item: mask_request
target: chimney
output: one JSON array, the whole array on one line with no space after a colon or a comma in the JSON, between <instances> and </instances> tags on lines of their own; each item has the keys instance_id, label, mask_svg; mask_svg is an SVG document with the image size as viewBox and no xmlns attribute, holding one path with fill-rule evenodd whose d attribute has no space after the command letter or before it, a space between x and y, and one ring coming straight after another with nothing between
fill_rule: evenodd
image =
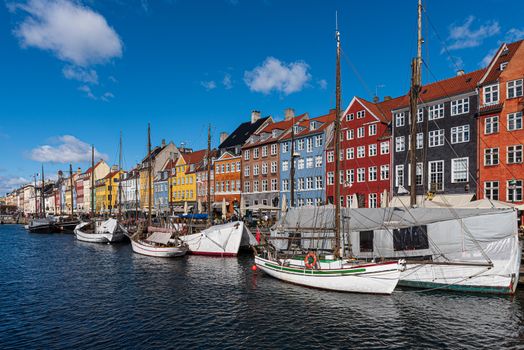
<instances>
[{"instance_id":1,"label":"chimney","mask_svg":"<svg viewBox=\"0 0 524 350\"><path fill-rule=\"evenodd\" d=\"M294 109L290 108L286 108L284 111L285 120L289 120L295 117L295 113Z\"/></svg>"},{"instance_id":2,"label":"chimney","mask_svg":"<svg viewBox=\"0 0 524 350\"><path fill-rule=\"evenodd\" d=\"M162 139L161 146L164 147L166 146L166 140L164 139Z\"/></svg>"},{"instance_id":3,"label":"chimney","mask_svg":"<svg viewBox=\"0 0 524 350\"><path fill-rule=\"evenodd\" d=\"M219 141L220 139L220 144L221 144L227 139L228 135L228 133L226 132L221 132L220 134Z\"/></svg>"},{"instance_id":4,"label":"chimney","mask_svg":"<svg viewBox=\"0 0 524 350\"><path fill-rule=\"evenodd\" d=\"M111 172L119 171L118 170L118 165L113 165L111 168Z\"/></svg>"},{"instance_id":5,"label":"chimney","mask_svg":"<svg viewBox=\"0 0 524 350\"><path fill-rule=\"evenodd\" d=\"M456 76L461 76L465 74L464 70L462 69L458 70L457 69Z\"/></svg>"},{"instance_id":6,"label":"chimney","mask_svg":"<svg viewBox=\"0 0 524 350\"><path fill-rule=\"evenodd\" d=\"M387 101L392 99L392 97L390 96L384 96L384 101Z\"/></svg>"},{"instance_id":7,"label":"chimney","mask_svg":"<svg viewBox=\"0 0 524 350\"><path fill-rule=\"evenodd\" d=\"M373 103L378 103L380 100L378 96L374 96L373 99Z\"/></svg>"},{"instance_id":8,"label":"chimney","mask_svg":"<svg viewBox=\"0 0 524 350\"><path fill-rule=\"evenodd\" d=\"M254 110L251 113L251 122L252 124L259 120L260 118L260 111Z\"/></svg>"},{"instance_id":9,"label":"chimney","mask_svg":"<svg viewBox=\"0 0 524 350\"><path fill-rule=\"evenodd\" d=\"M80 167L78 167L77 170L77 174L81 174L82 172Z\"/></svg>"}]
</instances>

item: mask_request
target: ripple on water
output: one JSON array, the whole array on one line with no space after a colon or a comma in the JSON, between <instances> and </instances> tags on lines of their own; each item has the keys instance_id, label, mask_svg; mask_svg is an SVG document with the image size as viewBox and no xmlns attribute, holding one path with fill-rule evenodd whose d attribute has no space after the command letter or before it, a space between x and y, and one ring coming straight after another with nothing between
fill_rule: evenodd
<instances>
[{"instance_id":1,"label":"ripple on water","mask_svg":"<svg viewBox=\"0 0 524 350\"><path fill-rule=\"evenodd\" d=\"M391 296L358 295L320 291L283 283L259 272L253 273L250 269L253 260L248 255L237 258L212 258L193 256L177 259L157 259L133 254L128 244L108 245L88 244L76 241L72 235L30 235L18 226L0 226L0 267L0 348L85 348L96 349L119 348L270 348L289 349L309 347L332 348L364 347L371 348L457 348L520 347L524 338L523 311L524 293L520 291L514 298L467 295L440 292L415 293L411 290L398 290Z\"/></svg>"}]
</instances>

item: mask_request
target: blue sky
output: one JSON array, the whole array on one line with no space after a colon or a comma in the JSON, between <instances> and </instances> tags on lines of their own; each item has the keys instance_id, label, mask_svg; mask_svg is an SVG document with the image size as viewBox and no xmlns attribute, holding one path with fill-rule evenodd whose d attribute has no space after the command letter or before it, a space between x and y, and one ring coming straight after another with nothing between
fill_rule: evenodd
<instances>
[{"instance_id":1,"label":"blue sky","mask_svg":"<svg viewBox=\"0 0 524 350\"><path fill-rule=\"evenodd\" d=\"M130 167L145 154L147 122L151 122L153 143L159 144L163 138L198 149L206 147L206 131L208 123L212 124L215 146L220 131L230 132L256 109L277 119L282 119L284 107L293 107L297 113L307 112L313 117L324 113L334 106L334 73L335 57L334 24L337 9L344 53L342 61L342 87L344 104L356 95L371 99L375 93L396 96L406 92L409 86L410 58L415 54L416 36L416 1L315 1L235 0L194 1L184 0L107 0L101 1L33 0L29 1L5 1L0 8L0 38L2 57L0 68L0 194L28 180L44 161L47 174L52 175L59 169L68 169L69 162L84 169L88 166L88 144L95 143L98 155L113 163L117 160L119 131L123 131L125 167ZM524 10L524 2L495 0L463 1L427 0L424 21L424 57L432 72L423 71L423 81L429 82L454 75L458 66L468 71L477 70L501 42L524 38L524 26L519 19Z\"/></svg>"}]
</instances>

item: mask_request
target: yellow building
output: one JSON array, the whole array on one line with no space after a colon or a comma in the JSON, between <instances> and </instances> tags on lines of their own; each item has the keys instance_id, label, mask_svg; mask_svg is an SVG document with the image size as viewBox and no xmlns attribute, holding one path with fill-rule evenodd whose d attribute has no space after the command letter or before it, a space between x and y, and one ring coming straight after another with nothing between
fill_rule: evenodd
<instances>
[{"instance_id":1,"label":"yellow building","mask_svg":"<svg viewBox=\"0 0 524 350\"><path fill-rule=\"evenodd\" d=\"M117 209L118 197L118 184L120 175L124 173L123 171L117 171L112 171L103 178L96 181L95 185L96 197L96 209L97 213L113 213Z\"/></svg>"},{"instance_id":2,"label":"yellow building","mask_svg":"<svg viewBox=\"0 0 524 350\"><path fill-rule=\"evenodd\" d=\"M181 209L187 201L188 206L196 206L197 193L196 170L203 161L206 154L207 150L200 150L189 153L181 153L175 165L176 171L175 177L172 180L173 187L172 194L172 200L176 208Z\"/></svg>"}]
</instances>

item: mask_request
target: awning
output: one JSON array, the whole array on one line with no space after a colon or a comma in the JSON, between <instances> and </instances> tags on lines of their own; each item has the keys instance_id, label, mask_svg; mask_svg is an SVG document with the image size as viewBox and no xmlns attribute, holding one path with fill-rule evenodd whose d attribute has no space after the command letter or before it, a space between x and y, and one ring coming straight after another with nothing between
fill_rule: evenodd
<instances>
[{"instance_id":1,"label":"awning","mask_svg":"<svg viewBox=\"0 0 524 350\"><path fill-rule=\"evenodd\" d=\"M223 204L223 202L213 202L211 206L214 209L221 209ZM225 202L226 206L229 205L229 202Z\"/></svg>"}]
</instances>

